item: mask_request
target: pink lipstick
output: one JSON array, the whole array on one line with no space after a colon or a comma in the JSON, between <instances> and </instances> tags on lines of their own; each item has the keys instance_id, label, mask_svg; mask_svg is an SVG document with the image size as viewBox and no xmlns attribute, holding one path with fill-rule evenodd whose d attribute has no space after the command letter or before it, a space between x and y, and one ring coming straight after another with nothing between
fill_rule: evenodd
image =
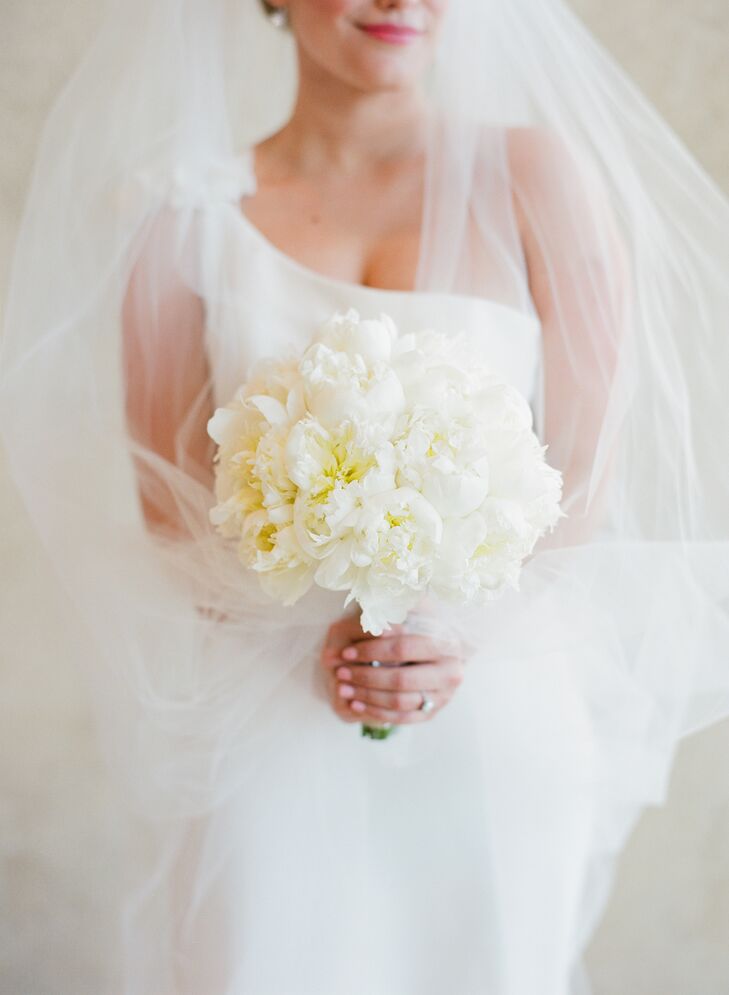
<instances>
[{"instance_id":1,"label":"pink lipstick","mask_svg":"<svg viewBox=\"0 0 729 995\"><path fill-rule=\"evenodd\" d=\"M358 27L363 31L372 37L384 42L392 44L404 45L412 42L421 36L423 32L411 27L403 26L383 22L374 24L359 24Z\"/></svg>"}]
</instances>

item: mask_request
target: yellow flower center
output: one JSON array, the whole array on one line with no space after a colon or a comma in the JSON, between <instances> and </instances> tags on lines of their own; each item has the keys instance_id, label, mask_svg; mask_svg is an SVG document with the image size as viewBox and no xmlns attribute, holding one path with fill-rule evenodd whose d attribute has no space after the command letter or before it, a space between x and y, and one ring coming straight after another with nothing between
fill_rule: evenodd
<instances>
[{"instance_id":1,"label":"yellow flower center","mask_svg":"<svg viewBox=\"0 0 729 995\"><path fill-rule=\"evenodd\" d=\"M374 456L364 453L352 443L352 434L351 429L330 442L330 459L322 468L319 486L312 490L311 498L314 503L325 503L334 489L339 484L346 486L363 478L376 464Z\"/></svg>"},{"instance_id":2,"label":"yellow flower center","mask_svg":"<svg viewBox=\"0 0 729 995\"><path fill-rule=\"evenodd\" d=\"M257 549L262 552L271 552L275 546L275 540L277 532L277 527L272 523L266 523L258 532L255 539L255 544Z\"/></svg>"}]
</instances>

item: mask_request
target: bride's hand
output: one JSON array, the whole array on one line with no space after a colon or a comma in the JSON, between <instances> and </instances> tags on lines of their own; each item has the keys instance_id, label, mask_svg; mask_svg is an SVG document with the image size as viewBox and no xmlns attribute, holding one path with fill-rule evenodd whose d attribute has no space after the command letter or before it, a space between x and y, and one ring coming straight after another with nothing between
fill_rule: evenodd
<instances>
[{"instance_id":1,"label":"bride's hand","mask_svg":"<svg viewBox=\"0 0 729 995\"><path fill-rule=\"evenodd\" d=\"M452 640L408 632L405 626L393 626L378 638L363 633L357 617L344 617L330 627L322 650L320 662L324 670L330 701L336 714L346 722L409 724L429 720L448 703L463 680L465 667L462 649ZM422 692L434 702L435 707L426 713L420 709L423 699ZM381 666L373 668L372 661L379 661Z\"/></svg>"}]
</instances>

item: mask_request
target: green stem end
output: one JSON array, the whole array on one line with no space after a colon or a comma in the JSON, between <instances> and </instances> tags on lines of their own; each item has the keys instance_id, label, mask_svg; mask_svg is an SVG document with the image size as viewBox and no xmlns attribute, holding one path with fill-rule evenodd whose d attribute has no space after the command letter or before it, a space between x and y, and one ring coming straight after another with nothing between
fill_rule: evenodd
<instances>
[{"instance_id":1,"label":"green stem end","mask_svg":"<svg viewBox=\"0 0 729 995\"><path fill-rule=\"evenodd\" d=\"M376 740L382 740L387 739L390 735L394 733L397 727L393 725L384 727L364 725L361 726L361 735Z\"/></svg>"}]
</instances>

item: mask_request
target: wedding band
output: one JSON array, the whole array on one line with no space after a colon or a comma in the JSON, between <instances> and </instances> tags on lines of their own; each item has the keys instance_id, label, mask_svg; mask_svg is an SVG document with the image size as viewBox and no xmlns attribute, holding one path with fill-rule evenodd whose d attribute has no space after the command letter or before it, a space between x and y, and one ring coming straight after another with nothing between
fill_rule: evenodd
<instances>
[{"instance_id":1,"label":"wedding band","mask_svg":"<svg viewBox=\"0 0 729 995\"><path fill-rule=\"evenodd\" d=\"M430 712L435 706L434 701L423 692L421 691L421 695L422 701L418 709L426 713Z\"/></svg>"}]
</instances>

